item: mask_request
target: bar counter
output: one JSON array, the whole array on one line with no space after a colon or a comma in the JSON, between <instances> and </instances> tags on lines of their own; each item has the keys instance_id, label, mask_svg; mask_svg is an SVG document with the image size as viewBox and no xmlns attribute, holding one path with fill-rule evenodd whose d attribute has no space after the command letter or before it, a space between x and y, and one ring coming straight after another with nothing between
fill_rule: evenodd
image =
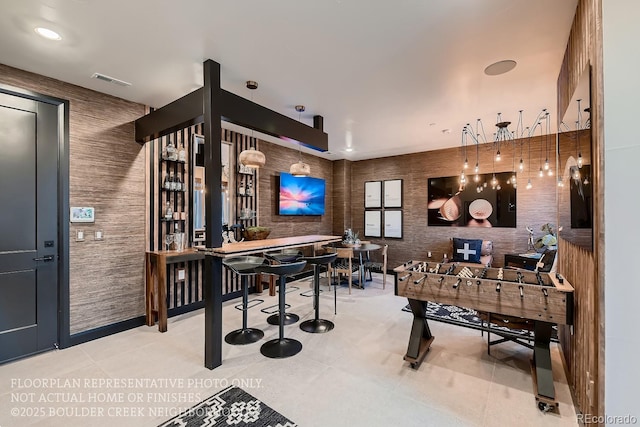
<instances>
[{"instance_id":1,"label":"bar counter","mask_svg":"<svg viewBox=\"0 0 640 427\"><path fill-rule=\"evenodd\" d=\"M320 235L307 235L301 236L247 241L225 244L217 248L211 248L197 247L207 255L215 256L224 258L228 257L255 254L280 249L301 247L319 244L328 244L334 242L342 241L342 236Z\"/></svg>"}]
</instances>

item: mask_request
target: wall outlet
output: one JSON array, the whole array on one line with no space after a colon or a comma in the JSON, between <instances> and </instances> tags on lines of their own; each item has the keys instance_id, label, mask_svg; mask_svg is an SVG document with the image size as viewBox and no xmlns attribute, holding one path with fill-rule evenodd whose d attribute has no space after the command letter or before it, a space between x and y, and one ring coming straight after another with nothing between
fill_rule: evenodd
<instances>
[{"instance_id":1,"label":"wall outlet","mask_svg":"<svg viewBox=\"0 0 640 427\"><path fill-rule=\"evenodd\" d=\"M76 239L74 239L78 242L80 242L84 241L84 231L82 230L77 230L76 233Z\"/></svg>"},{"instance_id":2,"label":"wall outlet","mask_svg":"<svg viewBox=\"0 0 640 427\"><path fill-rule=\"evenodd\" d=\"M94 240L103 240L104 237L103 232L102 230L95 230L94 233Z\"/></svg>"}]
</instances>

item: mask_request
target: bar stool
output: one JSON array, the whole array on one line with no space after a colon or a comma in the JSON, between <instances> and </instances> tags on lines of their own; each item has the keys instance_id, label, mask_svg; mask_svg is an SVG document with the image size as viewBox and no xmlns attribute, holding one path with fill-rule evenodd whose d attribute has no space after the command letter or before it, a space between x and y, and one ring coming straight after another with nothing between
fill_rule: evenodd
<instances>
[{"instance_id":1,"label":"bar stool","mask_svg":"<svg viewBox=\"0 0 640 427\"><path fill-rule=\"evenodd\" d=\"M242 311L242 328L228 333L225 337L226 342L233 345L243 345L253 343L263 338L264 332L259 329L247 327L247 309L257 306L265 301L261 299L248 300L248 276L257 275L255 268L262 265L268 265L268 261L265 258L252 256L242 256L222 260L223 265L228 268L240 277L243 294L242 303L235 306L235 308ZM248 305L253 302L257 303L250 306Z\"/></svg>"},{"instance_id":2,"label":"bar stool","mask_svg":"<svg viewBox=\"0 0 640 427\"><path fill-rule=\"evenodd\" d=\"M263 355L270 358L284 358L292 356L301 351L302 345L299 341L289 338L284 338L284 330L285 318L284 314L285 308L285 298L286 276L300 272L306 266L306 261L302 261L293 263L274 265L263 265L256 267L255 272L263 274L270 274L278 277L279 281L279 337L275 339L268 341L262 345L260 350Z\"/></svg>"},{"instance_id":3,"label":"bar stool","mask_svg":"<svg viewBox=\"0 0 640 427\"><path fill-rule=\"evenodd\" d=\"M300 325L300 329L306 332L313 333L324 333L334 329L334 323L328 320L322 319L319 318L320 273L319 271L321 265L328 265L335 261L337 257L337 253L332 254L323 255L312 257L306 257L300 258L301 261L305 260L308 264L313 265L314 275L314 291L313 295L314 299L315 318L304 321ZM334 311L337 303L337 290L334 290ZM331 278L329 278L329 283L331 283Z\"/></svg>"},{"instance_id":4,"label":"bar stool","mask_svg":"<svg viewBox=\"0 0 640 427\"><path fill-rule=\"evenodd\" d=\"M283 249L285 250L268 252L264 254L266 258L274 262L276 265L296 262L303 254L299 250L293 249ZM299 319L299 316L293 313L287 313L283 311L285 318L284 324L288 325L296 323ZM272 325L279 325L280 310L276 310L275 313L267 318L267 322ZM273 305L260 310L264 313L270 314L275 312L270 310L279 305ZM291 287L287 292L292 292L299 289L298 287ZM287 304L285 308L290 308Z\"/></svg>"}]
</instances>

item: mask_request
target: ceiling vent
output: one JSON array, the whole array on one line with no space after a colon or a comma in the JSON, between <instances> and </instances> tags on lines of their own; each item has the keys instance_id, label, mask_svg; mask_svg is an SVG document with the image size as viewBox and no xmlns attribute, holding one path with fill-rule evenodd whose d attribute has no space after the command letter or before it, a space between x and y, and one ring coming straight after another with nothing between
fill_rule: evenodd
<instances>
[{"instance_id":1,"label":"ceiling vent","mask_svg":"<svg viewBox=\"0 0 640 427\"><path fill-rule=\"evenodd\" d=\"M115 84L121 86L131 86L131 83L121 80L102 74L98 73L93 73L92 78Z\"/></svg>"}]
</instances>

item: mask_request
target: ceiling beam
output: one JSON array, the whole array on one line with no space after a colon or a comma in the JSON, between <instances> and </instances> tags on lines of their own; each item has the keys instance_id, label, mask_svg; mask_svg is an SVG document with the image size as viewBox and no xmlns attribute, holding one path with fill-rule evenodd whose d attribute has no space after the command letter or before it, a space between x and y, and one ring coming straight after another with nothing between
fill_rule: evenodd
<instances>
[{"instance_id":1,"label":"ceiling beam","mask_svg":"<svg viewBox=\"0 0 640 427\"><path fill-rule=\"evenodd\" d=\"M276 112L225 90L221 89L215 99L210 99L211 103L219 104L222 120L282 139L286 141L299 143L309 148L324 152L328 151L328 136L322 129L322 116L314 116L314 128L299 121ZM140 118L135 121L135 140L141 144L184 128L191 125L203 122L204 98L204 90L201 88Z\"/></svg>"}]
</instances>

